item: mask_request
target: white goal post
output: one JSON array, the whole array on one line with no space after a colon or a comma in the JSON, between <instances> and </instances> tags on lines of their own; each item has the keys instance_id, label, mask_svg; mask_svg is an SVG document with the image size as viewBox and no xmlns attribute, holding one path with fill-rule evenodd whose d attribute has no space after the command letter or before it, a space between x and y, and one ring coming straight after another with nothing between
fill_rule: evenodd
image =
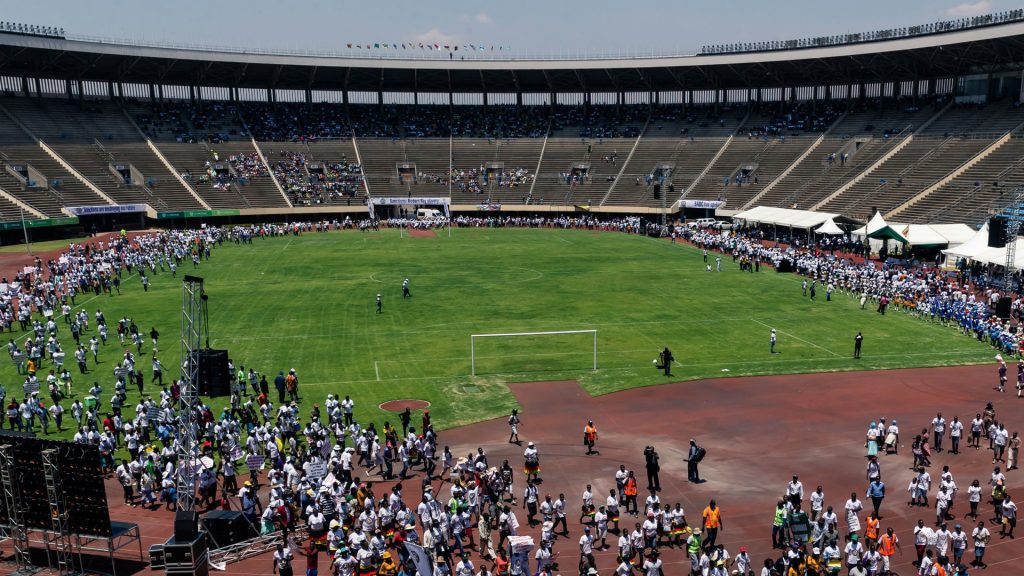
<instances>
[{"instance_id":1,"label":"white goal post","mask_svg":"<svg viewBox=\"0 0 1024 576\"><path fill-rule=\"evenodd\" d=\"M597 370L597 329L590 329L588 330L549 331L543 332L501 333L479 334L473 334L470 336L471 340L471 375L475 376L475 356L476 338L482 338L511 337L530 336L565 335L566 334L593 334L593 369Z\"/></svg>"}]
</instances>

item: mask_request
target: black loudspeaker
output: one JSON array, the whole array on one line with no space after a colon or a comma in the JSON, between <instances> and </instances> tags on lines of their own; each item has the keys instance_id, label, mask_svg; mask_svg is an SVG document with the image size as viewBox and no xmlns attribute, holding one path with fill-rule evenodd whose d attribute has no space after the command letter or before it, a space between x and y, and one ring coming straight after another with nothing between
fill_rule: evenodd
<instances>
[{"instance_id":1,"label":"black loudspeaker","mask_svg":"<svg viewBox=\"0 0 1024 576\"><path fill-rule=\"evenodd\" d=\"M1009 239L1007 237L1007 218L1002 216L993 216L989 222L989 232L988 247L1000 248L1005 247Z\"/></svg>"},{"instance_id":2,"label":"black loudspeaker","mask_svg":"<svg viewBox=\"0 0 1024 576\"><path fill-rule=\"evenodd\" d=\"M205 514L202 519L203 525L209 539L209 549L216 549L239 543L251 537L248 523L241 512L228 510L215 510Z\"/></svg>"},{"instance_id":3,"label":"black loudspeaker","mask_svg":"<svg viewBox=\"0 0 1024 576\"><path fill-rule=\"evenodd\" d=\"M788 273L793 271L793 262L784 259L779 262L777 268L776 266L776 271L780 273Z\"/></svg>"},{"instance_id":4,"label":"black loudspeaker","mask_svg":"<svg viewBox=\"0 0 1024 576\"><path fill-rule=\"evenodd\" d=\"M195 541L198 534L198 527L199 515L194 511L177 510L175 514L174 525L174 539L179 542Z\"/></svg>"},{"instance_id":5,"label":"black loudspeaker","mask_svg":"<svg viewBox=\"0 0 1024 576\"><path fill-rule=\"evenodd\" d=\"M1012 298L1005 296L999 299L996 306L996 316L1001 319L1009 319L1011 316Z\"/></svg>"},{"instance_id":6,"label":"black loudspeaker","mask_svg":"<svg viewBox=\"0 0 1024 576\"><path fill-rule=\"evenodd\" d=\"M228 367L228 352L224 350L205 349L198 351L199 381L198 385L200 395L211 397L230 396L230 373Z\"/></svg>"},{"instance_id":7,"label":"black loudspeaker","mask_svg":"<svg viewBox=\"0 0 1024 576\"><path fill-rule=\"evenodd\" d=\"M653 188L653 195L654 199L660 199L661 197L661 185L659 184L655 184Z\"/></svg>"}]
</instances>

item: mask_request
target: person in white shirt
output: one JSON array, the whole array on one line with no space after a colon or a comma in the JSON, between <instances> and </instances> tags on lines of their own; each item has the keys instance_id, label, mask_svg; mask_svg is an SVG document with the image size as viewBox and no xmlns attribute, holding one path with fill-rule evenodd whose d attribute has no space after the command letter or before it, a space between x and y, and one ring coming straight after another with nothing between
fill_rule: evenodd
<instances>
[{"instance_id":1,"label":"person in white shirt","mask_svg":"<svg viewBox=\"0 0 1024 576\"><path fill-rule=\"evenodd\" d=\"M935 533L934 549L937 557L945 556L951 541L952 533L949 531L946 523L942 523L939 529Z\"/></svg>"},{"instance_id":2,"label":"person in white shirt","mask_svg":"<svg viewBox=\"0 0 1024 576\"><path fill-rule=\"evenodd\" d=\"M936 452L938 453L942 452L942 443L945 431L946 422L941 413L938 413L932 421L932 426L934 438L933 446Z\"/></svg>"},{"instance_id":3,"label":"person in white shirt","mask_svg":"<svg viewBox=\"0 0 1024 576\"><path fill-rule=\"evenodd\" d=\"M914 542L918 558L917 561L919 566L924 556L929 542L933 540L934 536L934 532L930 527L926 526L923 520L919 520L913 530L914 538Z\"/></svg>"},{"instance_id":4,"label":"person in white shirt","mask_svg":"<svg viewBox=\"0 0 1024 576\"><path fill-rule=\"evenodd\" d=\"M615 571L615 576L631 576L633 572L633 567L623 556L619 555L617 559L618 564Z\"/></svg>"},{"instance_id":5,"label":"person in white shirt","mask_svg":"<svg viewBox=\"0 0 1024 576\"><path fill-rule=\"evenodd\" d=\"M474 576L475 571L475 567L467 554L463 554L461 559L458 563L455 570L456 576Z\"/></svg>"},{"instance_id":6,"label":"person in white shirt","mask_svg":"<svg viewBox=\"0 0 1024 576\"><path fill-rule=\"evenodd\" d=\"M860 528L859 512L863 510L863 505L856 493L851 493L850 499L848 499L845 505L846 517L848 529L850 533L859 532Z\"/></svg>"},{"instance_id":7,"label":"person in white shirt","mask_svg":"<svg viewBox=\"0 0 1024 576\"><path fill-rule=\"evenodd\" d=\"M956 524L953 531L950 534L950 543L952 547L953 555L953 565L958 565L961 563L963 555L966 549L968 534L962 531L962 528L960 524Z\"/></svg>"},{"instance_id":8,"label":"person in white shirt","mask_svg":"<svg viewBox=\"0 0 1024 576\"><path fill-rule=\"evenodd\" d=\"M847 567L850 568L859 564L864 551L863 545L859 541L859 536L856 532L850 535L850 540L846 545L844 549L844 554L846 558Z\"/></svg>"},{"instance_id":9,"label":"person in white shirt","mask_svg":"<svg viewBox=\"0 0 1024 576\"><path fill-rule=\"evenodd\" d=\"M580 537L579 546L581 557L586 559L590 566L591 567L596 569L596 561L593 554L593 543L594 539L591 533L591 526L584 526L584 534Z\"/></svg>"},{"instance_id":10,"label":"person in white shirt","mask_svg":"<svg viewBox=\"0 0 1024 576\"><path fill-rule=\"evenodd\" d=\"M663 569L663 564L657 551L652 551L644 562L643 565L643 571L645 576L664 576Z\"/></svg>"},{"instance_id":11,"label":"person in white shirt","mask_svg":"<svg viewBox=\"0 0 1024 576\"><path fill-rule=\"evenodd\" d=\"M601 542L600 547L601 550L605 550L609 547L606 542L606 538L608 529L608 516L606 512L605 506L602 505L594 515L593 520L597 533L595 539L600 538Z\"/></svg>"},{"instance_id":12,"label":"person in white shirt","mask_svg":"<svg viewBox=\"0 0 1024 576\"><path fill-rule=\"evenodd\" d=\"M975 558L971 563L972 566L983 568L988 568L983 560L986 547L990 539L990 533L986 527L984 521L980 521L977 526L972 532L972 538L974 542L975 550Z\"/></svg>"},{"instance_id":13,"label":"person in white shirt","mask_svg":"<svg viewBox=\"0 0 1024 576\"><path fill-rule=\"evenodd\" d=\"M968 496L970 507L970 515L973 519L977 519L977 509L981 499L981 490L979 481L975 479L968 488Z\"/></svg>"},{"instance_id":14,"label":"person in white shirt","mask_svg":"<svg viewBox=\"0 0 1024 576\"><path fill-rule=\"evenodd\" d=\"M814 522L821 513L823 508L824 498L823 488L819 485L814 492L810 495L811 511L811 521Z\"/></svg>"},{"instance_id":15,"label":"person in white shirt","mask_svg":"<svg viewBox=\"0 0 1024 576\"><path fill-rule=\"evenodd\" d=\"M1005 426L1001 422L995 432L993 440L993 463L1000 462L1005 462L1005 449L1007 445L1009 437L1009 433L1005 428Z\"/></svg>"},{"instance_id":16,"label":"person in white shirt","mask_svg":"<svg viewBox=\"0 0 1024 576\"><path fill-rule=\"evenodd\" d=\"M1003 538L1007 537L1014 538L1013 533L1016 523L1016 516L1017 506L1012 500L1009 493L1007 492L1004 497L1002 505L1002 517L1003 519L1000 532L1000 537ZM1005 531L1008 525L1009 531Z\"/></svg>"},{"instance_id":17,"label":"person in white shirt","mask_svg":"<svg viewBox=\"0 0 1024 576\"><path fill-rule=\"evenodd\" d=\"M919 505L927 507L929 505L928 500L928 493L930 489L931 481L931 476L922 465L918 470L917 481L917 491L915 497L915 502Z\"/></svg>"},{"instance_id":18,"label":"person in white shirt","mask_svg":"<svg viewBox=\"0 0 1024 576\"><path fill-rule=\"evenodd\" d=\"M951 442L952 454L959 454L959 444L963 434L964 426L962 422L960 422L958 416L954 416L953 420L949 424L949 430Z\"/></svg>"},{"instance_id":19,"label":"person in white shirt","mask_svg":"<svg viewBox=\"0 0 1024 576\"><path fill-rule=\"evenodd\" d=\"M798 476L794 475L791 481L787 484L786 491L787 499L795 506L802 502L804 495L804 491L802 483L798 480Z\"/></svg>"},{"instance_id":20,"label":"person in white shirt","mask_svg":"<svg viewBox=\"0 0 1024 576\"><path fill-rule=\"evenodd\" d=\"M980 446L980 440L984 427L984 422L980 414L976 414L975 418L971 422L970 426L971 430L971 435L968 446L974 446L977 450Z\"/></svg>"},{"instance_id":21,"label":"person in white shirt","mask_svg":"<svg viewBox=\"0 0 1024 576\"><path fill-rule=\"evenodd\" d=\"M918 574L921 576L931 576L936 573L932 571L935 565L933 550L927 550L925 555L918 564Z\"/></svg>"},{"instance_id":22,"label":"person in white shirt","mask_svg":"<svg viewBox=\"0 0 1024 576\"><path fill-rule=\"evenodd\" d=\"M894 419L886 430L886 434L884 442L887 453L898 454L899 442L899 428L895 419Z\"/></svg>"},{"instance_id":23,"label":"person in white shirt","mask_svg":"<svg viewBox=\"0 0 1024 576\"><path fill-rule=\"evenodd\" d=\"M736 573L743 575L749 574L752 570L752 562L745 546L741 546L738 553L732 560L730 567L734 567Z\"/></svg>"}]
</instances>

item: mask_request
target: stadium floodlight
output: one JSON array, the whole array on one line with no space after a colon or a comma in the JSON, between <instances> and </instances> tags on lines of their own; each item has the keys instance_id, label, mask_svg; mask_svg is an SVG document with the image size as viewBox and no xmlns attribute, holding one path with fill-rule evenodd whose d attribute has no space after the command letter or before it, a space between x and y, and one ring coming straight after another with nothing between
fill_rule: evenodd
<instances>
[{"instance_id":1,"label":"stadium floodlight","mask_svg":"<svg viewBox=\"0 0 1024 576\"><path fill-rule=\"evenodd\" d=\"M544 336L566 335L579 334L592 334L593 358L592 370L597 370L597 329L589 329L587 330L549 331L541 332L502 333L474 334L471 335L471 375L476 376L476 340L479 338L508 338L521 337Z\"/></svg>"}]
</instances>

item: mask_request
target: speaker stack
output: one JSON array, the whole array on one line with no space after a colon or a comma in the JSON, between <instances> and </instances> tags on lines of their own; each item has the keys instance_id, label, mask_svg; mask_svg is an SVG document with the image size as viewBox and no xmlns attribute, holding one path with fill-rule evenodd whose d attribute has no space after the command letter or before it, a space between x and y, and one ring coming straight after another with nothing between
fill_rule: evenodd
<instances>
[{"instance_id":1,"label":"speaker stack","mask_svg":"<svg viewBox=\"0 0 1024 576\"><path fill-rule=\"evenodd\" d=\"M1011 318L1012 300L1010 296L1003 296L998 301L996 307L996 316L1001 319L1006 320Z\"/></svg>"},{"instance_id":2,"label":"speaker stack","mask_svg":"<svg viewBox=\"0 0 1024 576\"><path fill-rule=\"evenodd\" d=\"M240 511L224 510L215 510L205 514L202 518L202 523L209 538L209 549L218 549L239 543L251 537L249 524Z\"/></svg>"},{"instance_id":3,"label":"speaker stack","mask_svg":"<svg viewBox=\"0 0 1024 576\"><path fill-rule=\"evenodd\" d=\"M205 349L197 351L199 371L199 395L210 397L230 396L230 373L228 369L228 352L224 350Z\"/></svg>"},{"instance_id":4,"label":"speaker stack","mask_svg":"<svg viewBox=\"0 0 1024 576\"><path fill-rule=\"evenodd\" d=\"M173 536L163 545L162 556L166 573L170 576L208 576L209 568L209 552L206 534L198 530L198 514L193 511L178 510L175 515ZM155 551L151 548L151 557Z\"/></svg>"},{"instance_id":5,"label":"speaker stack","mask_svg":"<svg viewBox=\"0 0 1024 576\"><path fill-rule=\"evenodd\" d=\"M999 248L1005 247L1008 241L1007 235L1008 219L1003 216L993 216L989 222L989 230L988 247Z\"/></svg>"}]
</instances>

